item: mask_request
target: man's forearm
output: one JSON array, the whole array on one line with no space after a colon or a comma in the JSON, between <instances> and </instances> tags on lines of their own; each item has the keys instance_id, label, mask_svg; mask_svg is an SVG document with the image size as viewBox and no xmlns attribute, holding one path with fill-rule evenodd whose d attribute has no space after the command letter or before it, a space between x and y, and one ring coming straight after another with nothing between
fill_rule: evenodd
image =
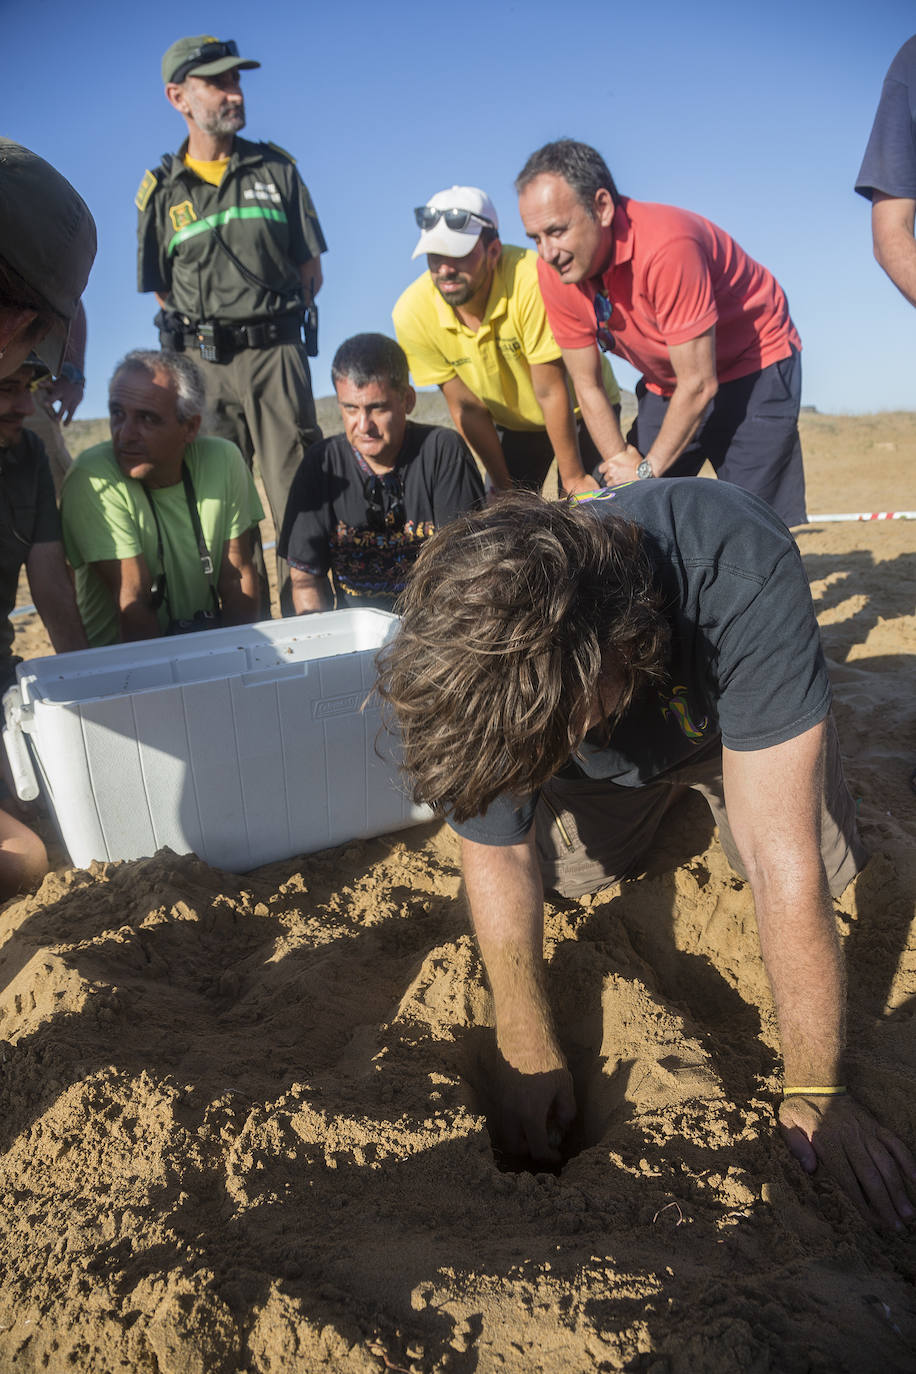
<instances>
[{"instance_id":1,"label":"man's forearm","mask_svg":"<svg viewBox=\"0 0 916 1374\"><path fill-rule=\"evenodd\" d=\"M707 407L718 389L715 383L684 385L679 383L673 392L657 437L645 457L650 462L655 476L661 476L669 469L694 437Z\"/></svg>"},{"instance_id":2,"label":"man's forearm","mask_svg":"<svg viewBox=\"0 0 916 1374\"><path fill-rule=\"evenodd\" d=\"M532 841L508 847L488 846L462 840L462 852L464 879L474 927L493 997L499 1047L506 1061L522 1073L538 1073L562 1064L546 994L543 953L543 890Z\"/></svg>"},{"instance_id":3,"label":"man's forearm","mask_svg":"<svg viewBox=\"0 0 916 1374\"><path fill-rule=\"evenodd\" d=\"M300 615L322 612L331 608L331 589L327 578L312 578L295 570L291 570L291 578L293 607L295 614Z\"/></svg>"},{"instance_id":4,"label":"man's forearm","mask_svg":"<svg viewBox=\"0 0 916 1374\"><path fill-rule=\"evenodd\" d=\"M160 637L161 631L156 611L146 601L133 601L120 604L118 613L120 642L132 642Z\"/></svg>"},{"instance_id":5,"label":"man's forearm","mask_svg":"<svg viewBox=\"0 0 916 1374\"><path fill-rule=\"evenodd\" d=\"M880 191L873 194L872 217L873 246L875 258L896 286L911 304L916 305L916 239L914 235L914 222L916 218L916 201L888 196Z\"/></svg>"},{"instance_id":6,"label":"man's forearm","mask_svg":"<svg viewBox=\"0 0 916 1374\"><path fill-rule=\"evenodd\" d=\"M582 416L589 433L603 460L614 458L621 454L627 447L615 410L603 386L577 382L576 393Z\"/></svg>"},{"instance_id":7,"label":"man's forearm","mask_svg":"<svg viewBox=\"0 0 916 1374\"><path fill-rule=\"evenodd\" d=\"M240 625L254 622L258 617L260 605L260 589L257 571L253 562L239 568L236 576L225 590L220 588L220 597L224 623L231 625Z\"/></svg>"},{"instance_id":8,"label":"man's forearm","mask_svg":"<svg viewBox=\"0 0 916 1374\"><path fill-rule=\"evenodd\" d=\"M565 381L561 375L557 384L544 391L535 393L542 412L546 429L556 460L561 483L567 492L573 491L585 481L587 475L583 466L579 452L574 415Z\"/></svg>"},{"instance_id":9,"label":"man's forearm","mask_svg":"<svg viewBox=\"0 0 916 1374\"><path fill-rule=\"evenodd\" d=\"M56 653L85 649L88 645L76 602L72 583L64 562L62 548L58 559L48 555L41 546L36 546L29 558L27 570L33 601Z\"/></svg>"},{"instance_id":10,"label":"man's forearm","mask_svg":"<svg viewBox=\"0 0 916 1374\"><path fill-rule=\"evenodd\" d=\"M844 1083L845 1019L845 979L843 959L836 932L835 920L821 863L808 880L790 893L782 886L772 894L763 883L754 885L761 949L776 1007L784 1065L785 1084L789 1087L831 1086Z\"/></svg>"},{"instance_id":11,"label":"man's forearm","mask_svg":"<svg viewBox=\"0 0 916 1374\"><path fill-rule=\"evenodd\" d=\"M509 490L512 484L494 422L488 410L483 405L455 404L447 398L454 423L465 441L481 461L494 487L499 490Z\"/></svg>"},{"instance_id":12,"label":"man's forearm","mask_svg":"<svg viewBox=\"0 0 916 1374\"><path fill-rule=\"evenodd\" d=\"M916 307L916 239L902 228L884 234L880 240L876 237L874 246L876 259L895 285L910 303Z\"/></svg>"}]
</instances>

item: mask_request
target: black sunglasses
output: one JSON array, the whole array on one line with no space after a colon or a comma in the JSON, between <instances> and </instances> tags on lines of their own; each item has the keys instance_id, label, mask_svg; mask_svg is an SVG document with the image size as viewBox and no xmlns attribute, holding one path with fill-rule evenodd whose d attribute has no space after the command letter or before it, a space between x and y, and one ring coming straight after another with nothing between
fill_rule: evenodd
<instances>
[{"instance_id":1,"label":"black sunglasses","mask_svg":"<svg viewBox=\"0 0 916 1374\"><path fill-rule=\"evenodd\" d=\"M596 336L599 347L606 353L614 350L614 337L610 329L609 322L613 314L614 306L608 297L599 292L594 298L594 308L596 323Z\"/></svg>"},{"instance_id":2,"label":"black sunglasses","mask_svg":"<svg viewBox=\"0 0 916 1374\"><path fill-rule=\"evenodd\" d=\"M390 474L383 478L375 475L367 479L364 485L364 495L366 503L366 519L368 529L374 532L399 532L403 530L406 520L402 483L399 474ZM386 494L390 499L386 501Z\"/></svg>"},{"instance_id":3,"label":"black sunglasses","mask_svg":"<svg viewBox=\"0 0 916 1374\"><path fill-rule=\"evenodd\" d=\"M230 40L222 42L213 41L202 45L189 54L175 71L170 79L172 83L180 84L191 69L202 63L213 61L225 57L239 57L238 47L235 41Z\"/></svg>"},{"instance_id":4,"label":"black sunglasses","mask_svg":"<svg viewBox=\"0 0 916 1374\"><path fill-rule=\"evenodd\" d=\"M439 209L425 205L414 208L415 219L419 228L424 231L432 229L443 217L448 228L457 231L464 230L472 219L487 227L496 228L492 221L476 213L457 208L445 209Z\"/></svg>"}]
</instances>

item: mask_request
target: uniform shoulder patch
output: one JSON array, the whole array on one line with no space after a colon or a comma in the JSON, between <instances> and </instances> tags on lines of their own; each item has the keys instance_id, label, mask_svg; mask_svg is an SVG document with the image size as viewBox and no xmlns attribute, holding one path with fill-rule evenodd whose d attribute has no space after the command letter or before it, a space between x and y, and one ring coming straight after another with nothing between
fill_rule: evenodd
<instances>
[{"instance_id":1,"label":"uniform shoulder patch","mask_svg":"<svg viewBox=\"0 0 916 1374\"><path fill-rule=\"evenodd\" d=\"M146 170L137 191L135 198L135 204L140 212L145 211L150 198L158 183L158 175L150 170Z\"/></svg>"},{"instance_id":2,"label":"uniform shoulder patch","mask_svg":"<svg viewBox=\"0 0 916 1374\"><path fill-rule=\"evenodd\" d=\"M294 164L296 163L296 158L288 151L279 145L271 141L267 141L266 146L281 154L285 158Z\"/></svg>"}]
</instances>

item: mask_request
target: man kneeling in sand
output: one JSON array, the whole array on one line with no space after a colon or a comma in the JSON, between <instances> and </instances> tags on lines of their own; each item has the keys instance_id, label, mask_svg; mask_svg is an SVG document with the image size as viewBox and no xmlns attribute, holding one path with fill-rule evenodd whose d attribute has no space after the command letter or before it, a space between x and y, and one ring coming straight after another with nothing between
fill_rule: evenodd
<instances>
[{"instance_id":1,"label":"man kneeling in sand","mask_svg":"<svg viewBox=\"0 0 916 1374\"><path fill-rule=\"evenodd\" d=\"M460 519L430 542L417 562L401 601L402 628L380 664L379 691L397 722L415 797L441 810L461 837L465 885L494 1000L506 1149L549 1161L576 1112L572 1087L546 997L542 945L544 887L575 897L623 876L647 847L684 785L700 790L711 805L726 856L753 890L762 950L779 1022L786 1081L778 1117L790 1149L809 1173L821 1162L871 1218L898 1229L916 1215L916 1165L907 1148L846 1092L844 974L831 903L865 862L851 799L843 781L817 624L800 554L784 525L763 502L732 485L689 478L637 483L559 506L521 492L501 498L489 510Z\"/></svg>"}]
</instances>

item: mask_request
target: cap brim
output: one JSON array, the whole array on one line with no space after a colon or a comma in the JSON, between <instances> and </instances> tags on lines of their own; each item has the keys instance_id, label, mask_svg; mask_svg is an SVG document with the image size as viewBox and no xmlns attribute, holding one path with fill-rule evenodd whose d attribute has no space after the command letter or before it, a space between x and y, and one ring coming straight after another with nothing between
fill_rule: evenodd
<instances>
[{"instance_id":1,"label":"cap brim","mask_svg":"<svg viewBox=\"0 0 916 1374\"><path fill-rule=\"evenodd\" d=\"M449 229L445 223L444 219L440 219L432 229L423 231L411 259L432 253L442 256L460 258L468 255L473 249L478 241L484 227L474 220L475 227L460 231Z\"/></svg>"},{"instance_id":2,"label":"cap brim","mask_svg":"<svg viewBox=\"0 0 916 1374\"><path fill-rule=\"evenodd\" d=\"M51 329L34 347L33 351L54 376L58 376L63 362L69 333L69 323L57 317Z\"/></svg>"},{"instance_id":3,"label":"cap brim","mask_svg":"<svg viewBox=\"0 0 916 1374\"><path fill-rule=\"evenodd\" d=\"M187 76L197 76L202 77L215 76L234 69L245 70L259 68L262 63L252 60L248 60L231 57L225 57L195 67L188 72Z\"/></svg>"}]
</instances>

